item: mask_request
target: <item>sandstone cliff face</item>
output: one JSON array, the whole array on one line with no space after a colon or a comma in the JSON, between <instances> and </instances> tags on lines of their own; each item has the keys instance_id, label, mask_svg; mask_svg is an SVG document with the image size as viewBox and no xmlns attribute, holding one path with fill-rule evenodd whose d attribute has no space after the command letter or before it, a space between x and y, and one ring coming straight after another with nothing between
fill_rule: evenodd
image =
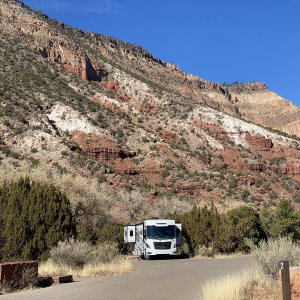
<instances>
[{"instance_id":1,"label":"sandstone cliff face","mask_svg":"<svg viewBox=\"0 0 300 300\"><path fill-rule=\"evenodd\" d=\"M67 39L60 36L58 31L49 25L46 21L36 20L35 15L28 13L19 9L19 4L14 1L4 1L0 3L0 13L3 25L11 31L15 31L21 40L31 47L35 48L40 52L43 57L48 58L54 62L60 63L70 72L80 77L81 79L86 80L101 81L102 76L106 75L106 71L100 67L98 62L93 63L87 54L83 49ZM13 8L14 15L10 15Z\"/></svg>"},{"instance_id":2,"label":"sandstone cliff face","mask_svg":"<svg viewBox=\"0 0 300 300\"><path fill-rule=\"evenodd\" d=\"M250 146L251 147L255 150L260 152L261 151L271 151L271 150L273 147L273 143L271 139L267 139L263 136L252 136L247 132L245 135L245 139Z\"/></svg>"},{"instance_id":3,"label":"sandstone cliff face","mask_svg":"<svg viewBox=\"0 0 300 300\"><path fill-rule=\"evenodd\" d=\"M95 69L86 53L79 48L77 49L73 49L72 45L65 44L64 42L58 43L57 41L56 43L52 40L47 42L47 45L41 46L37 46L39 51L43 57L48 58L54 62L61 63L67 71L76 75L84 80L100 81L102 76L100 76L104 73L102 69L95 70Z\"/></svg>"}]
</instances>

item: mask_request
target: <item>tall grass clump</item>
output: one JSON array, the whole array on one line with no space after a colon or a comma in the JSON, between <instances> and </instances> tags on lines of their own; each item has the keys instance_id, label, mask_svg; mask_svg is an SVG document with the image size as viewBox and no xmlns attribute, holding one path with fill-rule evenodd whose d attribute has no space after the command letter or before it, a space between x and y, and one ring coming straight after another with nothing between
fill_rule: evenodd
<instances>
[{"instance_id":1,"label":"tall grass clump","mask_svg":"<svg viewBox=\"0 0 300 300\"><path fill-rule=\"evenodd\" d=\"M58 245L50 250L50 256L49 260L39 265L39 275L44 276L65 275L70 274L81 277L110 275L121 274L130 272L133 268L131 263L123 259L118 250L117 243L109 242L93 245L83 241L78 241L72 238L72 239L59 242Z\"/></svg>"},{"instance_id":2,"label":"tall grass clump","mask_svg":"<svg viewBox=\"0 0 300 300\"><path fill-rule=\"evenodd\" d=\"M250 247L251 253L256 263L258 271L266 281L270 281L276 282L279 277L279 262L283 260L288 260L290 263L290 265L300 265L300 248L291 238L287 237L280 237L278 238L271 238L266 241L264 240L260 241L256 246L252 240L246 240L246 244Z\"/></svg>"},{"instance_id":3,"label":"tall grass clump","mask_svg":"<svg viewBox=\"0 0 300 300\"><path fill-rule=\"evenodd\" d=\"M216 279L206 282L202 285L201 300L210 300L214 299L223 300L239 300L246 299L250 296L251 292L251 287L255 285L257 280L257 274L254 272L249 270L242 273L229 275Z\"/></svg>"}]
</instances>

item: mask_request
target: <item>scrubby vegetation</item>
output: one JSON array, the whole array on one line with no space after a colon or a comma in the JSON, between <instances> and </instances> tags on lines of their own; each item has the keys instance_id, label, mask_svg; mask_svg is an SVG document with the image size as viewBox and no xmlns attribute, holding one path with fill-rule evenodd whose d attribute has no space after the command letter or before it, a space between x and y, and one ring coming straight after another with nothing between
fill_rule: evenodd
<instances>
[{"instance_id":1,"label":"scrubby vegetation","mask_svg":"<svg viewBox=\"0 0 300 300\"><path fill-rule=\"evenodd\" d=\"M292 266L300 266L300 246L288 237L280 237L260 241L257 246L253 241L248 239L246 243L250 248L256 264L256 268L241 274L236 274L223 277L216 280L212 280L202 285L201 299L207 300L210 299L238 300L245 299L269 299L276 300L282 299L282 295L278 280L279 274L279 262L283 260L289 260Z\"/></svg>"},{"instance_id":2,"label":"scrubby vegetation","mask_svg":"<svg viewBox=\"0 0 300 300\"><path fill-rule=\"evenodd\" d=\"M147 209L145 196L135 192L122 192L114 196L101 189L97 193L93 192L93 183L87 186L73 178L73 184L76 182L79 195L76 194L76 188L70 183L63 193L56 186L38 183L27 178L22 178L18 181L4 184L0 188L0 235L6 238L5 246L2 250L2 259L37 259L44 260L49 257L49 251L59 242L72 237L92 247L105 242L113 243L123 253L127 253L128 249L123 243L123 228L124 220L130 220L134 222L139 219L147 218L154 210L144 211ZM300 215L287 200L282 200L274 211L265 209L259 212L245 205L220 214L215 206L194 207L189 211L186 206L182 212L174 213L173 209L166 206L169 202L166 198L166 203L162 202L157 204L165 208L158 213L159 216L173 218L183 223L184 237L184 244L181 249L182 253L192 255L213 256L219 253L228 254L239 252L248 253L249 245L245 243L245 238L251 239L254 245L268 238L286 236L294 240L298 240L300 235ZM79 200L75 200L80 194L85 192L90 195L88 203ZM117 205L121 205L122 211L118 216L118 209ZM119 217L123 214L129 214L126 218ZM73 200L71 203L66 195L70 196Z\"/></svg>"},{"instance_id":3,"label":"scrubby vegetation","mask_svg":"<svg viewBox=\"0 0 300 300\"><path fill-rule=\"evenodd\" d=\"M190 211L183 214L173 214L169 216L183 223L185 249L189 249L190 255L202 255L213 256L217 253L222 253L249 252L249 244L245 243L245 238L251 239L253 244L256 245L261 241L265 240L269 237L278 237L285 236L295 240L299 240L300 228L300 217L299 212L295 211L290 202L286 200L282 200L279 204L276 209L272 211L265 209L259 212L256 211L252 208L245 206L230 210L226 213L220 214L214 206L208 207L195 207Z\"/></svg>"},{"instance_id":4,"label":"scrubby vegetation","mask_svg":"<svg viewBox=\"0 0 300 300\"><path fill-rule=\"evenodd\" d=\"M132 270L132 265L121 257L119 253L118 246L116 243L108 242L99 243L96 245L92 245L89 243L72 239L59 242L57 246L53 247L50 251L50 258L45 262L40 265L39 270L40 275L46 276L53 275L61 275L72 274L83 277L90 276L112 275L126 273Z\"/></svg>"},{"instance_id":5,"label":"scrubby vegetation","mask_svg":"<svg viewBox=\"0 0 300 300\"><path fill-rule=\"evenodd\" d=\"M288 260L291 266L300 265L300 248L291 238L287 237L280 237L278 238L271 238L268 240L261 240L257 246L252 240L247 240L246 242L249 247L257 265L258 271L261 276L265 281L272 280L275 282L278 280L279 274L279 262L284 260Z\"/></svg>"}]
</instances>

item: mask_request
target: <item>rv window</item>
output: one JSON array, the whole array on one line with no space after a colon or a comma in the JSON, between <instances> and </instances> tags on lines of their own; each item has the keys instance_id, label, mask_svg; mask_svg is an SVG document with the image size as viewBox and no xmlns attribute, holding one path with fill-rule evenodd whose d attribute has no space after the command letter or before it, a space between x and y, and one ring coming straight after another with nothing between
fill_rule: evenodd
<instances>
[{"instance_id":1,"label":"rv window","mask_svg":"<svg viewBox=\"0 0 300 300\"><path fill-rule=\"evenodd\" d=\"M130 230L130 237L133 237L133 230Z\"/></svg>"},{"instance_id":2,"label":"rv window","mask_svg":"<svg viewBox=\"0 0 300 300\"><path fill-rule=\"evenodd\" d=\"M172 239L176 237L175 228L175 226L174 225L162 226L158 226L150 225L152 226L147 226L147 237L151 239Z\"/></svg>"}]
</instances>

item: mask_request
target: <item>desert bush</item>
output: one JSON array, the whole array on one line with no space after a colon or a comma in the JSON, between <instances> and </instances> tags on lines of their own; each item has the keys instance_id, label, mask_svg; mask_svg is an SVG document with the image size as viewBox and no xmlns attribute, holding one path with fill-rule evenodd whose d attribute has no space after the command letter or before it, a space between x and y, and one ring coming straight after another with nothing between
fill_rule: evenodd
<instances>
[{"instance_id":1,"label":"desert bush","mask_svg":"<svg viewBox=\"0 0 300 300\"><path fill-rule=\"evenodd\" d=\"M279 272L279 262L283 260L288 260L291 265L300 265L300 250L299 245L293 242L291 238L287 237L280 237L278 238L270 238L268 241L264 240L260 241L257 246L251 239L246 239L246 243L250 248L253 256L257 265L258 270L266 280L271 280L275 281L278 280Z\"/></svg>"},{"instance_id":2,"label":"desert bush","mask_svg":"<svg viewBox=\"0 0 300 300\"><path fill-rule=\"evenodd\" d=\"M116 196L119 201L122 205L122 209L126 215L125 220L123 219L122 221L128 220L132 222L134 222L144 218L147 214L148 210L148 206L146 204L146 196L143 194L137 191L128 192L124 191L120 191Z\"/></svg>"},{"instance_id":3,"label":"desert bush","mask_svg":"<svg viewBox=\"0 0 300 300\"><path fill-rule=\"evenodd\" d=\"M111 262L119 257L119 253L118 248L116 243L108 242L101 243L97 245L92 245L86 242L76 240L72 237L71 239L60 241L57 246L53 247L50 251L50 259L55 265L60 266L66 266L72 269L81 269L88 264L92 264L107 263Z\"/></svg>"},{"instance_id":4,"label":"desert bush","mask_svg":"<svg viewBox=\"0 0 300 300\"><path fill-rule=\"evenodd\" d=\"M179 198L173 195L169 196L171 197L165 197L156 201L156 205L150 209L149 210L149 215L154 216L158 216L162 218L169 217L170 214L183 214L191 210L192 206L191 205L188 201L179 199Z\"/></svg>"},{"instance_id":5,"label":"desert bush","mask_svg":"<svg viewBox=\"0 0 300 300\"><path fill-rule=\"evenodd\" d=\"M117 246L117 243L111 242L105 242L93 245L83 241L77 241L72 238L71 239L59 242L57 246L52 248L50 252L50 259L44 262L39 265L39 274L42 276L64 275L71 274L82 277L107 275L122 274L130 272L133 268L131 263L122 259Z\"/></svg>"},{"instance_id":6,"label":"desert bush","mask_svg":"<svg viewBox=\"0 0 300 300\"><path fill-rule=\"evenodd\" d=\"M115 260L120 258L120 256L117 243L113 242L104 242L96 245L93 250L92 261L91 259L90 264L99 263L109 263Z\"/></svg>"},{"instance_id":7,"label":"desert bush","mask_svg":"<svg viewBox=\"0 0 300 300\"><path fill-rule=\"evenodd\" d=\"M208 247L203 245L199 245L197 249L196 248L196 253L194 253L198 256L203 257L214 257L215 252L213 247Z\"/></svg>"},{"instance_id":8,"label":"desert bush","mask_svg":"<svg viewBox=\"0 0 300 300\"><path fill-rule=\"evenodd\" d=\"M50 258L54 264L60 265L66 265L72 268L82 268L86 264L92 260L93 253L93 247L89 243L81 241L77 241L73 238L63 241L58 242L58 245L54 247L50 250Z\"/></svg>"},{"instance_id":9,"label":"desert bush","mask_svg":"<svg viewBox=\"0 0 300 300\"><path fill-rule=\"evenodd\" d=\"M177 247L177 254L187 257L187 256L191 256L192 252L190 248L189 243L187 243L184 239L181 245Z\"/></svg>"}]
</instances>

